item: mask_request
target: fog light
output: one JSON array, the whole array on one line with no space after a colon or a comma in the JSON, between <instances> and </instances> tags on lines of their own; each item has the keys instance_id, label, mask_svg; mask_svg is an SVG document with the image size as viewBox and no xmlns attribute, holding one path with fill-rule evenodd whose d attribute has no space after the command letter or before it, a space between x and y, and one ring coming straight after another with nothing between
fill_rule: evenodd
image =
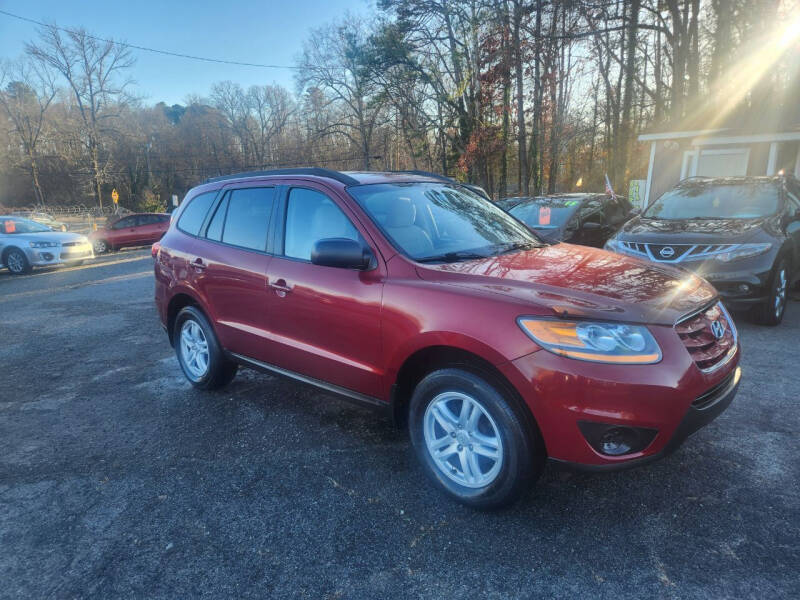
<instances>
[{"instance_id":1,"label":"fog light","mask_svg":"<svg viewBox=\"0 0 800 600\"><path fill-rule=\"evenodd\" d=\"M605 454L615 456L630 453L633 445L636 439L630 439L636 437L630 429L616 428L611 428L602 437L600 441L601 452Z\"/></svg>"},{"instance_id":2,"label":"fog light","mask_svg":"<svg viewBox=\"0 0 800 600\"><path fill-rule=\"evenodd\" d=\"M750 286L747 284L742 283L744 284L739 284L737 290L741 293L746 293L750 291Z\"/></svg>"},{"instance_id":3,"label":"fog light","mask_svg":"<svg viewBox=\"0 0 800 600\"><path fill-rule=\"evenodd\" d=\"M649 446L657 434L657 429L621 426L613 424L584 421L578 421L578 427L587 441L598 453L609 456L620 456L640 452Z\"/></svg>"},{"instance_id":4,"label":"fog light","mask_svg":"<svg viewBox=\"0 0 800 600\"><path fill-rule=\"evenodd\" d=\"M46 253L40 253L41 258L46 261L49 261L54 259L53 254L45 252Z\"/></svg>"}]
</instances>

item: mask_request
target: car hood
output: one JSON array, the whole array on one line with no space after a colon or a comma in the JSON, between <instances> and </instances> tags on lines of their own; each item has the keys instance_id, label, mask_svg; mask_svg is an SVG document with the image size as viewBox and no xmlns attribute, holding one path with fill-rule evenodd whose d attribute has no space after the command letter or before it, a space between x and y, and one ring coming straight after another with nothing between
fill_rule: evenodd
<instances>
[{"instance_id":1,"label":"car hood","mask_svg":"<svg viewBox=\"0 0 800 600\"><path fill-rule=\"evenodd\" d=\"M85 235L70 232L48 231L47 232L11 234L1 237L5 244L10 244L22 242L39 241L52 241L61 243L87 240Z\"/></svg>"},{"instance_id":2,"label":"car hood","mask_svg":"<svg viewBox=\"0 0 800 600\"><path fill-rule=\"evenodd\" d=\"M646 236L648 241L659 239L661 235L668 236L671 243L687 243L682 237L711 241L711 238L729 240L736 238L735 242L742 241L738 238L747 238L766 225L770 218L746 219L705 219L701 220L685 219L651 219L640 217L636 217L624 225L618 233L618 238L627 239L642 235Z\"/></svg>"},{"instance_id":3,"label":"car hood","mask_svg":"<svg viewBox=\"0 0 800 600\"><path fill-rule=\"evenodd\" d=\"M708 304L717 297L715 289L702 279L683 270L593 248L560 243L518 253L456 263L418 266L417 271L422 279L451 285L464 286L480 291L506 295L531 305L531 314L543 314L651 324L672 325L681 317Z\"/></svg>"}]
</instances>

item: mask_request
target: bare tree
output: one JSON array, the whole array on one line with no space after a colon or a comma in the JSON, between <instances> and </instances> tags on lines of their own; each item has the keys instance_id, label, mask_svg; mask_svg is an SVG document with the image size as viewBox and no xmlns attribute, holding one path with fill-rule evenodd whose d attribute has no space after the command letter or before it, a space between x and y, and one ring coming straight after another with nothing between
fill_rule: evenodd
<instances>
[{"instance_id":1,"label":"bare tree","mask_svg":"<svg viewBox=\"0 0 800 600\"><path fill-rule=\"evenodd\" d=\"M103 41L87 33L85 29L69 30L64 36L61 29L52 24L39 30L39 43L26 43L26 53L33 59L59 73L66 81L71 92L83 127L82 136L84 138L93 181L93 193L98 204L102 209L102 185L104 181L104 167L108 162L108 157L101 157L104 138L111 130L111 121L118 115L115 107L128 99L125 89L131 81L119 78L135 63L127 47L110 41Z\"/></svg>"},{"instance_id":2,"label":"bare tree","mask_svg":"<svg viewBox=\"0 0 800 600\"><path fill-rule=\"evenodd\" d=\"M28 60L22 59L14 62L6 62L0 65L0 105L12 126L13 131L23 150L31 173L31 180L37 204L45 204L45 199L39 177L38 148L46 123L46 114L57 93L52 72L44 65Z\"/></svg>"},{"instance_id":3,"label":"bare tree","mask_svg":"<svg viewBox=\"0 0 800 600\"><path fill-rule=\"evenodd\" d=\"M365 65L367 36L365 23L348 16L345 20L333 25L314 30L305 45L300 65L299 84L304 88L319 88L329 95L341 108L340 117L330 124L327 131L317 132L321 137L335 132L343 135L361 150L363 169L369 169L373 134L383 107L383 101Z\"/></svg>"}]
</instances>

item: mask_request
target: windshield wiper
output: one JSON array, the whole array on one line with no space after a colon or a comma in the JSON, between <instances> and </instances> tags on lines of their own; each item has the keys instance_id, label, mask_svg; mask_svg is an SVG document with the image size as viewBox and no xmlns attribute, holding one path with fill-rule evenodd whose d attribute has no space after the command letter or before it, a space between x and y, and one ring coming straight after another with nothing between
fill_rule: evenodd
<instances>
[{"instance_id":1,"label":"windshield wiper","mask_svg":"<svg viewBox=\"0 0 800 600\"><path fill-rule=\"evenodd\" d=\"M499 244L496 246L500 248L499 254L503 254L523 250L529 250L535 247L542 247L532 242L509 242L511 243Z\"/></svg>"},{"instance_id":2,"label":"windshield wiper","mask_svg":"<svg viewBox=\"0 0 800 600\"><path fill-rule=\"evenodd\" d=\"M437 255L424 257L415 259L416 261L421 263L442 262L450 263L457 262L461 260L482 259L488 258L489 255L468 251L452 251Z\"/></svg>"}]
</instances>

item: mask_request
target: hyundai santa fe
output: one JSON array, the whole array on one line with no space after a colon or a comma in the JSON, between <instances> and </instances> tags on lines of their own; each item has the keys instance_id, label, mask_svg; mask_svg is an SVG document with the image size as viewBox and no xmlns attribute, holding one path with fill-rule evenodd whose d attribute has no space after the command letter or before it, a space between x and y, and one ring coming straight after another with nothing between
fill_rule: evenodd
<instances>
[{"instance_id":1,"label":"hyundai santa fe","mask_svg":"<svg viewBox=\"0 0 800 600\"><path fill-rule=\"evenodd\" d=\"M308 168L244 174L213 179L189 192L162 241L155 260L155 299L161 319L185 377L198 389L220 388L232 380L240 366L277 373L386 411L408 428L412 445L425 472L440 489L463 503L484 509L517 500L539 475L546 459L600 471L640 465L667 454L729 406L740 383L739 348L735 326L713 287L695 274L594 248L544 241L493 203L450 179L409 173L348 173Z\"/></svg>"}]
</instances>

